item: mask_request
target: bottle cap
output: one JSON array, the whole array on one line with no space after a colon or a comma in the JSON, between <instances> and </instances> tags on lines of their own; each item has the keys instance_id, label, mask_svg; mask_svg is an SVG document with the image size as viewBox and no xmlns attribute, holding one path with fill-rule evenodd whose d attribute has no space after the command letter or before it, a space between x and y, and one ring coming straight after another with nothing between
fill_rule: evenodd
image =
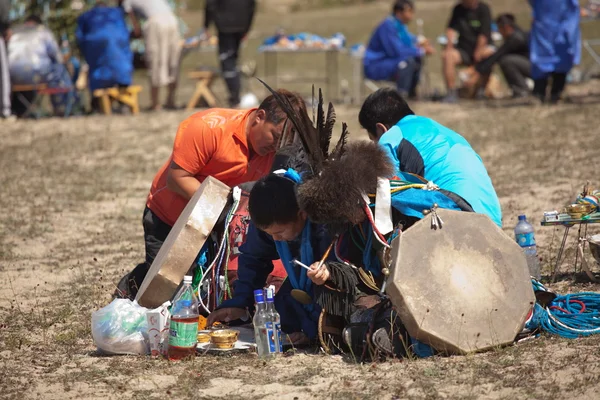
<instances>
[{"instance_id":1,"label":"bottle cap","mask_svg":"<svg viewBox=\"0 0 600 400\"><path fill-rule=\"evenodd\" d=\"M267 302L273 302L274 300L274 292L271 287L268 287L266 290L266 294Z\"/></svg>"},{"instance_id":2,"label":"bottle cap","mask_svg":"<svg viewBox=\"0 0 600 400\"><path fill-rule=\"evenodd\" d=\"M519 215L518 218L519 221L525 221L526 219L526 215Z\"/></svg>"},{"instance_id":3,"label":"bottle cap","mask_svg":"<svg viewBox=\"0 0 600 400\"><path fill-rule=\"evenodd\" d=\"M192 276L186 276L188 275L184 276L183 281L185 283L190 283L191 285L192 281Z\"/></svg>"},{"instance_id":4,"label":"bottle cap","mask_svg":"<svg viewBox=\"0 0 600 400\"><path fill-rule=\"evenodd\" d=\"M263 289L258 289L254 291L254 293L255 301L258 303L264 303L264 293Z\"/></svg>"}]
</instances>

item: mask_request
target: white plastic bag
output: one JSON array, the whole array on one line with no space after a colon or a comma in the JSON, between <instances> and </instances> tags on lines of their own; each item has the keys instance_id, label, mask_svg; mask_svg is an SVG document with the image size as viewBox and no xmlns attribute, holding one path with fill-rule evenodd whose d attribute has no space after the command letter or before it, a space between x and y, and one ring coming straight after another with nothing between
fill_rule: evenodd
<instances>
[{"instance_id":1,"label":"white plastic bag","mask_svg":"<svg viewBox=\"0 0 600 400\"><path fill-rule=\"evenodd\" d=\"M128 299L115 299L108 305L92 313L92 335L95 343L99 350L108 354L139 354L144 355L149 353L147 334L148 328L146 315L147 309L139 305L136 301L132 301Z\"/></svg>"}]
</instances>

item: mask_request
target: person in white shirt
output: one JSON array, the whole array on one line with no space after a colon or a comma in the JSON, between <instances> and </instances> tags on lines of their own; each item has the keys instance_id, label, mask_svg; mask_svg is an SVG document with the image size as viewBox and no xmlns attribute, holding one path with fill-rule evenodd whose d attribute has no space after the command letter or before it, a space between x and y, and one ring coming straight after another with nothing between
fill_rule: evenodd
<instances>
[{"instance_id":1,"label":"person in white shirt","mask_svg":"<svg viewBox=\"0 0 600 400\"><path fill-rule=\"evenodd\" d=\"M146 23L143 30L143 34L146 50L146 61L151 83L151 108L155 110L160 109L159 94L160 87L168 85L168 94L165 108L175 108L175 98L181 50L181 37L177 20L170 6L166 0L120 0L120 5L129 16L134 28L134 34L139 37L142 33L138 17L146 19Z\"/></svg>"}]
</instances>

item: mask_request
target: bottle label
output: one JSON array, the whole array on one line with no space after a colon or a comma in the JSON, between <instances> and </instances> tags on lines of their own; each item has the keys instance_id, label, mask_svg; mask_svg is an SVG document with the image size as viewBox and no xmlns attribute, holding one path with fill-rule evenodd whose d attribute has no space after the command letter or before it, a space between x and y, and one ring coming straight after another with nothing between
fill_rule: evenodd
<instances>
[{"instance_id":1,"label":"bottle label","mask_svg":"<svg viewBox=\"0 0 600 400\"><path fill-rule=\"evenodd\" d=\"M173 346L187 348L194 347L197 343L198 323L198 319L194 317L193 322L183 322L171 320L170 324L169 335L169 346Z\"/></svg>"},{"instance_id":2,"label":"bottle label","mask_svg":"<svg viewBox=\"0 0 600 400\"><path fill-rule=\"evenodd\" d=\"M518 244L522 247L527 247L536 245L536 244L533 231L529 233L517 234L516 235L516 240Z\"/></svg>"},{"instance_id":3,"label":"bottle label","mask_svg":"<svg viewBox=\"0 0 600 400\"><path fill-rule=\"evenodd\" d=\"M266 336L268 345L268 349L269 353L277 353L276 341L275 334L276 336L276 332L274 329L273 324L272 322L268 322L264 325L266 325Z\"/></svg>"},{"instance_id":4,"label":"bottle label","mask_svg":"<svg viewBox=\"0 0 600 400\"><path fill-rule=\"evenodd\" d=\"M279 352L282 353L283 353L283 342L284 340L281 329L281 325L280 323L276 323L275 326L275 333L276 333L279 346Z\"/></svg>"}]
</instances>

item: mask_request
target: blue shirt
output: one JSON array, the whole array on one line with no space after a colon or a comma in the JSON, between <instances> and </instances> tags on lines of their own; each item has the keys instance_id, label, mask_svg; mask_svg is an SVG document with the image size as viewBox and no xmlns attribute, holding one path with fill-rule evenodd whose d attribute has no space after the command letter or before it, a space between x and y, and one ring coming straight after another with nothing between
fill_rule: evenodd
<instances>
[{"instance_id":1,"label":"blue shirt","mask_svg":"<svg viewBox=\"0 0 600 400\"><path fill-rule=\"evenodd\" d=\"M416 45L416 37L410 33L405 25L393 16L389 16L375 30L367 46L363 62L365 76L369 79L376 80L391 80L397 72L399 63L410 58L419 57L423 55L422 50Z\"/></svg>"},{"instance_id":2,"label":"blue shirt","mask_svg":"<svg viewBox=\"0 0 600 400\"><path fill-rule=\"evenodd\" d=\"M396 176L409 181L420 182L417 178L409 174L415 174L431 181L442 189L455 193L468 202L475 212L486 214L501 228L502 217L500 204L491 180L481 159L466 140L459 134L426 117L411 115L405 117L389 130L380 138L379 142L393 162L396 168Z\"/></svg>"},{"instance_id":3,"label":"blue shirt","mask_svg":"<svg viewBox=\"0 0 600 400\"><path fill-rule=\"evenodd\" d=\"M76 37L79 48L89 67L88 77L91 90L113 87L119 85L127 86L131 84L133 72L133 54L130 49L129 41L130 35L126 25L124 11L118 7L112 7L96 6L78 17L77 22Z\"/></svg>"}]
</instances>

